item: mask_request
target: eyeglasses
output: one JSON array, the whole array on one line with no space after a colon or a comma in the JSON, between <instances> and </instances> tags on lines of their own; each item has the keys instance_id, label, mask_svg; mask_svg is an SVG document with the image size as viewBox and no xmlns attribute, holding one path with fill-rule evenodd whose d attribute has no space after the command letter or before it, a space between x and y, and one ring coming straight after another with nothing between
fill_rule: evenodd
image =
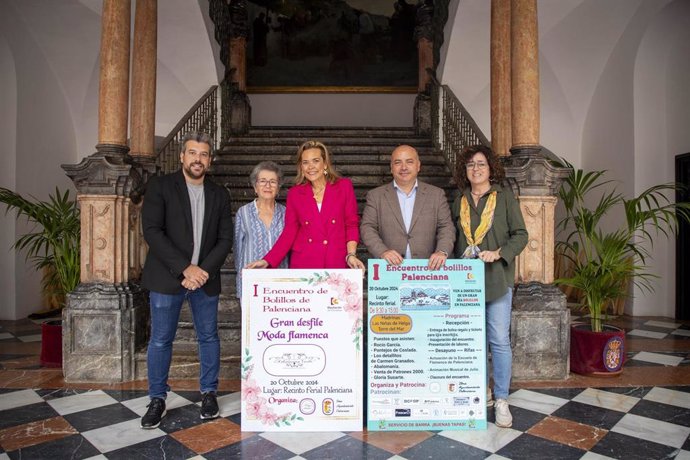
<instances>
[{"instance_id":1,"label":"eyeglasses","mask_svg":"<svg viewBox=\"0 0 690 460\"><path fill-rule=\"evenodd\" d=\"M488 167L488 164L486 163L480 162L476 163L472 162L470 162L466 164L466 168L469 170L477 168L478 169L484 169Z\"/></svg>"},{"instance_id":2,"label":"eyeglasses","mask_svg":"<svg viewBox=\"0 0 690 460\"><path fill-rule=\"evenodd\" d=\"M271 180L261 179L256 182L260 187L269 186L272 188L278 186L278 181L276 180Z\"/></svg>"}]
</instances>

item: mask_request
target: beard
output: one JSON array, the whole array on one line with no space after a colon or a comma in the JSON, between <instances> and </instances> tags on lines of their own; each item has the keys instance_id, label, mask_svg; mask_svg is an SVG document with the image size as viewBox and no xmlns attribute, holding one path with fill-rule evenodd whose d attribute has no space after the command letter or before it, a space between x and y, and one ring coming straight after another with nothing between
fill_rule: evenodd
<instances>
[{"instance_id":1,"label":"beard","mask_svg":"<svg viewBox=\"0 0 690 460\"><path fill-rule=\"evenodd\" d=\"M184 171L189 178L193 179L200 179L204 177L208 169L201 163L194 163L187 166L183 166ZM197 165L201 166L201 170L199 173L195 172L192 168Z\"/></svg>"}]
</instances>

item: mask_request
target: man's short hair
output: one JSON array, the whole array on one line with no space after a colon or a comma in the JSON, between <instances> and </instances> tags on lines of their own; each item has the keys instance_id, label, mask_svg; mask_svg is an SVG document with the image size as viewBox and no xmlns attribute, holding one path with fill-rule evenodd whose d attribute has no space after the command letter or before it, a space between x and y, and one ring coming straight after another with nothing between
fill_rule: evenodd
<instances>
[{"instance_id":1,"label":"man's short hair","mask_svg":"<svg viewBox=\"0 0 690 460\"><path fill-rule=\"evenodd\" d=\"M185 133L181 140L182 153L186 150L186 143L189 141L194 141L200 143L206 143L210 149L209 154L212 156L214 152L214 140L208 133L200 131L191 131L186 133Z\"/></svg>"}]
</instances>

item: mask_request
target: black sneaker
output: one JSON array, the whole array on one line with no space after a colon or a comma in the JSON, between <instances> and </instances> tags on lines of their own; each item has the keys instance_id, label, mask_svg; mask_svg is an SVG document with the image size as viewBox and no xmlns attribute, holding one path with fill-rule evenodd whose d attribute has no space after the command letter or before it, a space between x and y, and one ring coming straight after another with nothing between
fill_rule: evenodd
<instances>
[{"instance_id":1,"label":"black sneaker","mask_svg":"<svg viewBox=\"0 0 690 460\"><path fill-rule=\"evenodd\" d=\"M219 417L219 407L217 401L216 393L211 391L204 394L203 397L200 413L201 419L213 419Z\"/></svg>"},{"instance_id":2,"label":"black sneaker","mask_svg":"<svg viewBox=\"0 0 690 460\"><path fill-rule=\"evenodd\" d=\"M152 398L148 406L148 410L141 420L141 428L146 429L152 429L157 428L160 424L161 419L167 414L165 400L161 398Z\"/></svg>"}]
</instances>

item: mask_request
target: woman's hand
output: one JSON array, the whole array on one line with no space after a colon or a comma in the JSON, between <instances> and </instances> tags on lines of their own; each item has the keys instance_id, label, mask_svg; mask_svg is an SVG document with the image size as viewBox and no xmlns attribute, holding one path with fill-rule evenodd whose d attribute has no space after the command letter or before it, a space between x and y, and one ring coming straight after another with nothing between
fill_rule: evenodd
<instances>
[{"instance_id":1,"label":"woman's hand","mask_svg":"<svg viewBox=\"0 0 690 460\"><path fill-rule=\"evenodd\" d=\"M269 265L267 261L263 259L259 259L259 260L254 261L247 264L244 268L248 269L263 268L267 268Z\"/></svg>"},{"instance_id":2,"label":"woman's hand","mask_svg":"<svg viewBox=\"0 0 690 460\"><path fill-rule=\"evenodd\" d=\"M359 269L363 271L365 271L366 270L364 265L362 261L355 255L352 255L347 257L347 263L350 268L355 269Z\"/></svg>"},{"instance_id":3,"label":"woman's hand","mask_svg":"<svg viewBox=\"0 0 690 460\"><path fill-rule=\"evenodd\" d=\"M492 251L487 250L479 252L478 257L483 261L487 263L495 262L501 258L500 253L500 247L498 250Z\"/></svg>"}]
</instances>

